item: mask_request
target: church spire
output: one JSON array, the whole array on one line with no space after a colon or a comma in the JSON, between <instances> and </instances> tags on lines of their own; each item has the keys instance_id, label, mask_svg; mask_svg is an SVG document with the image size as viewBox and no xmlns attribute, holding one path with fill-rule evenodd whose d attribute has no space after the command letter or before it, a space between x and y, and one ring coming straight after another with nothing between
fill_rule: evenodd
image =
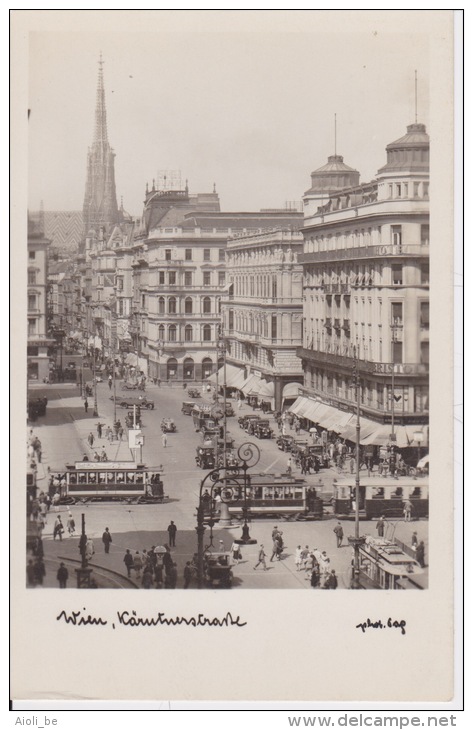
<instances>
[{"instance_id":1,"label":"church spire","mask_svg":"<svg viewBox=\"0 0 473 730\"><path fill-rule=\"evenodd\" d=\"M99 62L98 61L99 68L96 99L95 124L94 144L108 143L107 124L106 116L105 95L103 73L103 66L104 62L102 58L102 53L100 53Z\"/></svg>"},{"instance_id":2,"label":"church spire","mask_svg":"<svg viewBox=\"0 0 473 730\"><path fill-rule=\"evenodd\" d=\"M118 222L119 218L115 182L114 160L115 154L109 143L108 139L103 66L104 62L100 52L95 114L95 126L93 143L88 152L86 185L83 208L84 234L88 235L91 229L97 231L101 228L106 231Z\"/></svg>"}]
</instances>

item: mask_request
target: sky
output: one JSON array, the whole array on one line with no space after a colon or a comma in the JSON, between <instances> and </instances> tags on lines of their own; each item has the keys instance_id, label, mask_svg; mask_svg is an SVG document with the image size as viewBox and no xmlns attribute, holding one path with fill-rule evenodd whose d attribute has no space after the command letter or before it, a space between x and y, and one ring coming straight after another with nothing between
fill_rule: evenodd
<instances>
[{"instance_id":1,"label":"sky","mask_svg":"<svg viewBox=\"0 0 473 730\"><path fill-rule=\"evenodd\" d=\"M37 211L42 200L45 210L82 210L88 147L92 144L99 54L103 55L109 141L114 149L117 198L132 215L141 215L145 188L163 170L179 170L191 193L212 191L214 182L224 211L285 207L287 201L299 201L310 185L310 173L335 153L334 114L338 117L336 150L348 165L360 170L362 183L371 180L386 160L385 145L402 136L415 118L415 69L417 73L418 121L429 125L429 37L416 22L395 31L390 12L376 17L365 15L305 13L303 24L277 23L226 22L216 26L200 22L160 23L159 11L146 25L99 23L58 23L53 30L34 29L29 36L28 207ZM174 20L184 20L184 11L176 11Z\"/></svg>"}]
</instances>

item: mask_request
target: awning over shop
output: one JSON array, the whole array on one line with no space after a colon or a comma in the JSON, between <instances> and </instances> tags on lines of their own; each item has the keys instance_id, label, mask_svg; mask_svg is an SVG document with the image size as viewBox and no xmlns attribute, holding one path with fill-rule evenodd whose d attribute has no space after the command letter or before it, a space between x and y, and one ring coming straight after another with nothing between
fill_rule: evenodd
<instances>
[{"instance_id":1,"label":"awning over shop","mask_svg":"<svg viewBox=\"0 0 473 730\"><path fill-rule=\"evenodd\" d=\"M208 381L212 383L219 383L219 386L223 386L225 376L226 387L239 388L245 381L244 370L228 363L225 367L221 366L218 371L207 378Z\"/></svg>"},{"instance_id":2,"label":"awning over shop","mask_svg":"<svg viewBox=\"0 0 473 730\"><path fill-rule=\"evenodd\" d=\"M256 388L260 378L255 375L250 375L244 382L240 388L240 389L245 395L249 395L254 387Z\"/></svg>"},{"instance_id":3,"label":"awning over shop","mask_svg":"<svg viewBox=\"0 0 473 730\"><path fill-rule=\"evenodd\" d=\"M418 425L420 426L410 425L394 425L394 431L396 438L395 442L398 447L403 448L411 446L417 446L419 442L416 440L415 435L422 433L421 445L427 446L428 442L427 425ZM392 430L391 424L378 425L376 429L370 434L360 439L360 444L365 445L384 445L390 441Z\"/></svg>"},{"instance_id":4,"label":"awning over shop","mask_svg":"<svg viewBox=\"0 0 473 730\"><path fill-rule=\"evenodd\" d=\"M307 399L302 396L299 396L295 402L289 407L290 412L294 413L294 414L299 416L302 417L302 412L304 405L304 403Z\"/></svg>"},{"instance_id":5,"label":"awning over shop","mask_svg":"<svg viewBox=\"0 0 473 730\"><path fill-rule=\"evenodd\" d=\"M286 384L283 389L282 397L283 401L287 399L298 398L299 396L299 389L302 385L299 383L292 382Z\"/></svg>"},{"instance_id":6,"label":"awning over shop","mask_svg":"<svg viewBox=\"0 0 473 730\"><path fill-rule=\"evenodd\" d=\"M270 398L274 398L274 382L266 382L260 378L256 378L256 382L253 381L250 392L247 394L263 397Z\"/></svg>"}]
</instances>

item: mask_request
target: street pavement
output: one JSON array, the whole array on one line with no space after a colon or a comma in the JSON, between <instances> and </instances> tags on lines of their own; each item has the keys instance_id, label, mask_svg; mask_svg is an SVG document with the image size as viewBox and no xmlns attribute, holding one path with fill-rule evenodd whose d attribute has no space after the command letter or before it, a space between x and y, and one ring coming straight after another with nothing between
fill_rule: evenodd
<instances>
[{"instance_id":1,"label":"street pavement","mask_svg":"<svg viewBox=\"0 0 473 730\"><path fill-rule=\"evenodd\" d=\"M201 479L208 473L195 465L195 450L202 438L195 431L192 418L181 413L182 400L190 400L182 386L176 387L147 385L145 396L155 401L155 410L142 410L144 442L142 460L148 466L163 466L164 491L170 499L163 504L141 505L113 503L74 504L71 508L78 535L84 514L86 534L94 541L95 553L92 562L100 588L122 587L126 571L123 559L126 549L134 551L168 543L167 526L172 518L178 527L176 547L171 549L178 569L178 588L183 586L182 574L185 564L196 552L196 510ZM338 576L340 589L349 586L352 551L346 538L354 533L354 521L342 521L345 535L342 547L337 549L333 529L336 521L328 508L322 522L289 522L263 518L250 522L250 534L257 542L242 548L243 560L233 567L234 588L310 588L308 575L297 571L294 561L295 548L299 545L326 551ZM36 391L48 397L47 415L30 425L42 443L42 460L38 472L38 490L46 490L50 471L64 471L65 464L82 459L85 453L92 460L94 451L105 447L109 459L129 461L132 457L125 434L122 441L98 439L96 424L113 425L115 413L124 425L126 410L114 405L107 383L99 383L97 387L98 418L93 416L93 398L88 398L89 408L86 414L78 388L69 384L37 386ZM55 577L60 559L67 562L71 576L79 559L78 538L64 535L62 541L51 539L55 514L51 511L43 535L47 574L44 586L58 586ZM236 440L237 446L246 441L255 442L261 451L260 461L253 471L257 473L280 473L286 471L287 455L278 449L274 440L259 440L248 436L238 427L237 416L252 411L246 404L239 412L233 402L237 417L227 418L227 429ZM410 546L413 529L426 544L428 556L428 520L409 523L395 520L388 524L387 536L394 535ZM228 551L234 539L241 537L241 524L237 522L226 528L206 528L203 543L218 551L222 545ZM272 547L271 532L275 523L282 530L285 546L281 561L270 562ZM337 475L336 470L326 469L307 478L310 484L327 490ZM166 447L162 444L160 424L162 417L172 417L177 425L177 434L168 434ZM264 544L269 570L254 569L260 544ZM113 537L109 555L105 553L101 538L104 528L108 526ZM360 525L360 535L375 535L375 521L363 521ZM66 524L69 508L60 506L62 521ZM94 445L91 451L87 439L90 432L94 434ZM206 394L195 402L211 402L210 396ZM117 395L121 395L121 384L117 382ZM132 576L132 581L139 587L140 581ZM277 431L276 423L272 419L272 427ZM68 586L75 585L72 576ZM301 431L300 438L309 436Z\"/></svg>"}]
</instances>

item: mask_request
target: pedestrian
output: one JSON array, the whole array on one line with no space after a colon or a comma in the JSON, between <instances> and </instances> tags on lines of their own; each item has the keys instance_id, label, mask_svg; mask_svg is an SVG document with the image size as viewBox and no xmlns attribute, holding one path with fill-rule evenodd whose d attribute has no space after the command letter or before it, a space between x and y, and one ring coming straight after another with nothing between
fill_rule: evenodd
<instances>
[{"instance_id":1,"label":"pedestrian","mask_svg":"<svg viewBox=\"0 0 473 730\"><path fill-rule=\"evenodd\" d=\"M67 522L66 524L68 532L71 538L74 535L75 531L75 521L71 512L69 510Z\"/></svg>"},{"instance_id":2,"label":"pedestrian","mask_svg":"<svg viewBox=\"0 0 473 730\"><path fill-rule=\"evenodd\" d=\"M144 570L141 583L143 588L148 589L150 589L152 585L153 581L153 574L151 566L147 565Z\"/></svg>"},{"instance_id":3,"label":"pedestrian","mask_svg":"<svg viewBox=\"0 0 473 730\"><path fill-rule=\"evenodd\" d=\"M104 544L104 549L106 554L108 554L110 549L110 545L112 542L112 537L109 531L109 527L106 527L104 532L102 536L102 541Z\"/></svg>"},{"instance_id":4,"label":"pedestrian","mask_svg":"<svg viewBox=\"0 0 473 730\"><path fill-rule=\"evenodd\" d=\"M142 559L138 549L133 557L133 566L135 571L135 575L137 579L139 579L141 574L141 570L143 566Z\"/></svg>"},{"instance_id":5,"label":"pedestrian","mask_svg":"<svg viewBox=\"0 0 473 730\"><path fill-rule=\"evenodd\" d=\"M161 387L161 380L159 379L157 379L157 383L158 387Z\"/></svg>"},{"instance_id":6,"label":"pedestrian","mask_svg":"<svg viewBox=\"0 0 473 730\"><path fill-rule=\"evenodd\" d=\"M232 544L231 549L232 557L234 564L238 564L241 557L240 549L240 545L234 541Z\"/></svg>"},{"instance_id":7,"label":"pedestrian","mask_svg":"<svg viewBox=\"0 0 473 730\"><path fill-rule=\"evenodd\" d=\"M238 410L241 410L242 406L242 400L240 397L238 400Z\"/></svg>"},{"instance_id":8,"label":"pedestrian","mask_svg":"<svg viewBox=\"0 0 473 730\"><path fill-rule=\"evenodd\" d=\"M43 579L46 574L45 565L42 558L38 557L35 562L33 567L36 584L43 585Z\"/></svg>"},{"instance_id":9,"label":"pedestrian","mask_svg":"<svg viewBox=\"0 0 473 730\"><path fill-rule=\"evenodd\" d=\"M162 438L162 443L164 448L166 448L167 444L167 438L166 433L163 433Z\"/></svg>"},{"instance_id":10,"label":"pedestrian","mask_svg":"<svg viewBox=\"0 0 473 730\"><path fill-rule=\"evenodd\" d=\"M66 588L67 586L67 582L69 575L68 571L64 563L62 561L59 568L57 572L57 579L59 583L59 588Z\"/></svg>"},{"instance_id":11,"label":"pedestrian","mask_svg":"<svg viewBox=\"0 0 473 730\"><path fill-rule=\"evenodd\" d=\"M292 458L290 455L287 462L287 473L290 477L292 473L292 464L293 466Z\"/></svg>"},{"instance_id":12,"label":"pedestrian","mask_svg":"<svg viewBox=\"0 0 473 730\"><path fill-rule=\"evenodd\" d=\"M298 545L295 552L294 559L297 573L298 571L299 573L302 561L301 555L302 551L302 550L300 545Z\"/></svg>"},{"instance_id":13,"label":"pedestrian","mask_svg":"<svg viewBox=\"0 0 473 730\"><path fill-rule=\"evenodd\" d=\"M97 423L97 434L99 439L103 438L102 437L102 425L101 423Z\"/></svg>"},{"instance_id":14,"label":"pedestrian","mask_svg":"<svg viewBox=\"0 0 473 730\"><path fill-rule=\"evenodd\" d=\"M337 548L341 547L343 540L343 536L344 534L343 529L340 522L339 521L333 530L334 534L335 532L337 543Z\"/></svg>"},{"instance_id":15,"label":"pedestrian","mask_svg":"<svg viewBox=\"0 0 473 730\"><path fill-rule=\"evenodd\" d=\"M109 391L110 390L111 390L113 382L112 375L109 375L108 380Z\"/></svg>"},{"instance_id":16,"label":"pedestrian","mask_svg":"<svg viewBox=\"0 0 473 730\"><path fill-rule=\"evenodd\" d=\"M185 566L183 575L184 579L184 588L188 588L190 583L192 579L192 571L191 562L187 561Z\"/></svg>"},{"instance_id":17,"label":"pedestrian","mask_svg":"<svg viewBox=\"0 0 473 730\"><path fill-rule=\"evenodd\" d=\"M415 530L412 535L411 544L412 548L415 550L418 544L417 532Z\"/></svg>"},{"instance_id":18,"label":"pedestrian","mask_svg":"<svg viewBox=\"0 0 473 730\"><path fill-rule=\"evenodd\" d=\"M93 542L91 538L90 538L86 540L85 549L85 556L87 563L89 563L95 553L94 543Z\"/></svg>"},{"instance_id":19,"label":"pedestrian","mask_svg":"<svg viewBox=\"0 0 473 730\"><path fill-rule=\"evenodd\" d=\"M62 542L62 535L64 531L64 528L61 519L61 517L62 516L58 515L54 524L53 533L53 540L55 540L57 536L59 536L59 538Z\"/></svg>"},{"instance_id":20,"label":"pedestrian","mask_svg":"<svg viewBox=\"0 0 473 730\"><path fill-rule=\"evenodd\" d=\"M172 568L173 562L169 546L167 544L165 547L166 551L164 555L163 554L162 562L166 575L170 574Z\"/></svg>"},{"instance_id":21,"label":"pedestrian","mask_svg":"<svg viewBox=\"0 0 473 730\"><path fill-rule=\"evenodd\" d=\"M168 576L167 587L173 589L175 589L177 585L178 574L177 569L177 563L173 562Z\"/></svg>"},{"instance_id":22,"label":"pedestrian","mask_svg":"<svg viewBox=\"0 0 473 730\"><path fill-rule=\"evenodd\" d=\"M113 431L111 427L109 426L108 425L106 433L106 437L111 445L114 439Z\"/></svg>"},{"instance_id":23,"label":"pedestrian","mask_svg":"<svg viewBox=\"0 0 473 730\"><path fill-rule=\"evenodd\" d=\"M275 538L273 541L273 545L272 554L270 560L271 563L276 556L276 560L280 561L280 557L279 552L280 552L279 541Z\"/></svg>"},{"instance_id":24,"label":"pedestrian","mask_svg":"<svg viewBox=\"0 0 473 730\"><path fill-rule=\"evenodd\" d=\"M319 565L317 561L315 561L315 563L312 568L310 581L311 585L312 588L316 588L319 586L320 582L320 569Z\"/></svg>"},{"instance_id":25,"label":"pedestrian","mask_svg":"<svg viewBox=\"0 0 473 730\"><path fill-rule=\"evenodd\" d=\"M32 559L30 559L26 568L27 581L27 585L30 587L35 587L36 583L35 579L35 575L34 564Z\"/></svg>"},{"instance_id":26,"label":"pedestrian","mask_svg":"<svg viewBox=\"0 0 473 730\"><path fill-rule=\"evenodd\" d=\"M127 569L127 573L128 577L131 577L131 570L134 564L134 560L132 555L129 549L127 549L125 554L124 559L123 559Z\"/></svg>"},{"instance_id":27,"label":"pedestrian","mask_svg":"<svg viewBox=\"0 0 473 730\"><path fill-rule=\"evenodd\" d=\"M422 569L425 567L425 550L424 541L421 540L418 544L416 548L416 559Z\"/></svg>"},{"instance_id":28,"label":"pedestrian","mask_svg":"<svg viewBox=\"0 0 473 730\"><path fill-rule=\"evenodd\" d=\"M255 565L253 569L256 570L257 567L261 564L263 564L265 572L266 571L268 570L265 560L266 555L264 551L264 545L262 544L261 543L258 555L258 561L256 565Z\"/></svg>"},{"instance_id":29,"label":"pedestrian","mask_svg":"<svg viewBox=\"0 0 473 730\"><path fill-rule=\"evenodd\" d=\"M411 502L408 498L404 503L403 511L404 515L404 521L406 522L411 522L412 504Z\"/></svg>"},{"instance_id":30,"label":"pedestrian","mask_svg":"<svg viewBox=\"0 0 473 730\"><path fill-rule=\"evenodd\" d=\"M103 462L108 461L108 457L104 447L102 447L102 450L100 456L100 461Z\"/></svg>"},{"instance_id":31,"label":"pedestrian","mask_svg":"<svg viewBox=\"0 0 473 730\"><path fill-rule=\"evenodd\" d=\"M332 569L332 570L329 576L325 582L323 586L324 589L337 589L338 585L338 579L337 579L335 570Z\"/></svg>"},{"instance_id":32,"label":"pedestrian","mask_svg":"<svg viewBox=\"0 0 473 730\"><path fill-rule=\"evenodd\" d=\"M55 512L58 512L59 509L60 495L59 491L56 491L51 501Z\"/></svg>"},{"instance_id":33,"label":"pedestrian","mask_svg":"<svg viewBox=\"0 0 473 730\"><path fill-rule=\"evenodd\" d=\"M86 397L84 400L84 408L86 414L88 411L88 401Z\"/></svg>"},{"instance_id":34,"label":"pedestrian","mask_svg":"<svg viewBox=\"0 0 473 730\"><path fill-rule=\"evenodd\" d=\"M92 432L90 432L88 436L88 441L90 448L93 448L94 440L94 436Z\"/></svg>"},{"instance_id":35,"label":"pedestrian","mask_svg":"<svg viewBox=\"0 0 473 730\"><path fill-rule=\"evenodd\" d=\"M330 572L330 559L327 555L326 551L323 551L319 560L319 562L321 573L321 579L323 584L329 576Z\"/></svg>"},{"instance_id":36,"label":"pedestrian","mask_svg":"<svg viewBox=\"0 0 473 730\"><path fill-rule=\"evenodd\" d=\"M377 532L379 537L384 537L385 525L385 517L383 514L378 521L376 525Z\"/></svg>"},{"instance_id":37,"label":"pedestrian","mask_svg":"<svg viewBox=\"0 0 473 730\"><path fill-rule=\"evenodd\" d=\"M122 441L122 439L124 431L122 426L120 425L119 429L118 430L118 436L120 441Z\"/></svg>"},{"instance_id":38,"label":"pedestrian","mask_svg":"<svg viewBox=\"0 0 473 730\"><path fill-rule=\"evenodd\" d=\"M169 546L171 547L175 547L176 543L175 542L177 530L175 523L171 520L171 521L167 529L169 537Z\"/></svg>"}]
</instances>

